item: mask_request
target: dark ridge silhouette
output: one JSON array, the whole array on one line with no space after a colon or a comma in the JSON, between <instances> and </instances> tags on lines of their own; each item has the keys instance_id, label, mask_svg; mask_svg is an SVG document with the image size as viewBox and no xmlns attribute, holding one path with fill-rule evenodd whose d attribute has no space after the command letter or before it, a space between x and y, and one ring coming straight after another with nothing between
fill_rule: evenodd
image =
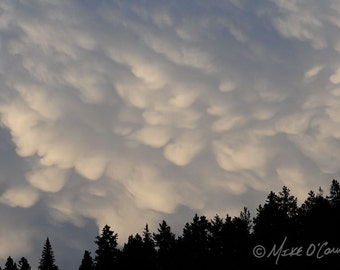
<instances>
[{"instance_id":1,"label":"dark ridge silhouette","mask_svg":"<svg viewBox=\"0 0 340 270\"><path fill-rule=\"evenodd\" d=\"M289 187L283 186L281 191L277 193L270 191L263 204L258 206L255 217L251 217L249 210L245 207L237 217L215 215L212 219L195 214L192 220L186 223L180 236L175 235L165 220L160 223L156 232L150 232L147 223L142 234L130 235L121 249L118 248L118 234L113 231L110 226L105 225L100 235L94 241L97 247L93 258L88 250L84 250L84 256L80 263L79 270L143 269L154 270L181 269L245 269L249 268L270 269L340 269L340 183L336 180L332 180L327 197L321 188L316 192L310 191L305 201L298 207L296 196L291 196ZM40 261L39 270L58 270L55 261L49 238L47 238ZM17 264L9 256L3 270L31 270L30 264L23 256Z\"/></svg>"}]
</instances>

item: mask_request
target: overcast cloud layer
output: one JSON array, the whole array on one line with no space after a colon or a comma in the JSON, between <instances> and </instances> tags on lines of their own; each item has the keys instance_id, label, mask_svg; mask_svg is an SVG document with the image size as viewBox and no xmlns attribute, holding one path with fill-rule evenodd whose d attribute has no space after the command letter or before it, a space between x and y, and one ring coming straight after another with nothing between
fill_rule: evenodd
<instances>
[{"instance_id":1,"label":"overcast cloud layer","mask_svg":"<svg viewBox=\"0 0 340 270\"><path fill-rule=\"evenodd\" d=\"M255 209L271 189L277 191L285 184L302 201L310 189L328 188L331 180L340 176L340 6L339 0L195 1L37 1L2 0L0 4L0 170L0 258L27 256L32 265L36 265L47 233L55 244L56 263L79 266L84 249L92 248L95 235L107 223L118 233L120 243L126 242L128 235L141 231L147 221L153 232L164 217L170 225L182 226L196 212L212 217L215 213L237 215L243 206Z\"/></svg>"}]
</instances>

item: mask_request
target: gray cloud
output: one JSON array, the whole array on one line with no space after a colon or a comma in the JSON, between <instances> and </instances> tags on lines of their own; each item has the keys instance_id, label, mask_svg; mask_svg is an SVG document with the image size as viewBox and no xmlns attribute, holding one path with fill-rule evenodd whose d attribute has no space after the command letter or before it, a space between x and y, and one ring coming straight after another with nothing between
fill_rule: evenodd
<instances>
[{"instance_id":1,"label":"gray cloud","mask_svg":"<svg viewBox=\"0 0 340 270\"><path fill-rule=\"evenodd\" d=\"M5 245L0 245L0 257L35 254L29 244L41 228L64 226L66 231L71 226L83 228L92 220L100 228L107 222L118 232L120 241L124 242L129 234L140 231L147 221L153 230L163 217L171 217L170 225L189 220L185 213L197 212L211 216L217 213L237 215L246 202L252 207L260 203L267 192L287 184L299 198L303 199L309 190L328 185L329 180L338 176L339 120L340 67L339 56L339 4L330 0L324 3L269 1L258 3L243 1L227 1L212 3L198 1L189 7L184 3L155 3L149 4L118 2L63 1L38 3L34 2L5 1L0 4L2 13L0 21L1 49L0 78L1 82L0 99L1 143L1 159L9 166L1 166L0 196L1 208L17 211L36 211L48 221L31 225L28 217L23 223L26 229L12 227L11 221L1 221L1 227L11 231L6 239L20 231L22 242L16 254ZM65 236L60 233L57 242Z\"/></svg>"}]
</instances>

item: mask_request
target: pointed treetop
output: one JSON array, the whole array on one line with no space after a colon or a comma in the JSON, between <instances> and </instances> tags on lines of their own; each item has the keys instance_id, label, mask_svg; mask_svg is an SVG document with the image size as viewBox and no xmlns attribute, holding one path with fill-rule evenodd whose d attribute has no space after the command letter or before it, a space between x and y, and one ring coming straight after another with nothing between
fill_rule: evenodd
<instances>
[{"instance_id":1,"label":"pointed treetop","mask_svg":"<svg viewBox=\"0 0 340 270\"><path fill-rule=\"evenodd\" d=\"M87 250L85 250L83 258L81 262L81 264L79 268L79 270L92 270L93 268L93 260L91 256L91 252Z\"/></svg>"},{"instance_id":2,"label":"pointed treetop","mask_svg":"<svg viewBox=\"0 0 340 270\"><path fill-rule=\"evenodd\" d=\"M10 256L7 259L4 270L18 270L17 266L16 264Z\"/></svg>"},{"instance_id":3,"label":"pointed treetop","mask_svg":"<svg viewBox=\"0 0 340 270\"><path fill-rule=\"evenodd\" d=\"M47 237L42 253L42 257L41 257L38 269L41 270L58 270L58 268L55 264L55 260L54 255L50 241L48 237Z\"/></svg>"}]
</instances>

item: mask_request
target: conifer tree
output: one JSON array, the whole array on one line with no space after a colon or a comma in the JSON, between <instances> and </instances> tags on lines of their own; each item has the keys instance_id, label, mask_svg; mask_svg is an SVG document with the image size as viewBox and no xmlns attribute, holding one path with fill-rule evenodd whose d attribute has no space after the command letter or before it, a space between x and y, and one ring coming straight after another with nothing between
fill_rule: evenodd
<instances>
[{"instance_id":1,"label":"conifer tree","mask_svg":"<svg viewBox=\"0 0 340 270\"><path fill-rule=\"evenodd\" d=\"M79 270L92 270L93 268L93 260L91 256L90 251L86 250L85 250L83 258L81 262L81 266L80 264Z\"/></svg>"},{"instance_id":2,"label":"conifer tree","mask_svg":"<svg viewBox=\"0 0 340 270\"><path fill-rule=\"evenodd\" d=\"M290 194L290 189L285 186L283 186L281 191L279 193L278 200L279 206L279 210L280 210L289 218L293 218L296 216L298 207L297 206L297 198L291 195Z\"/></svg>"},{"instance_id":3,"label":"conifer tree","mask_svg":"<svg viewBox=\"0 0 340 270\"><path fill-rule=\"evenodd\" d=\"M223 231L224 223L222 218L220 218L220 216L216 214L212 220L209 222L211 223L209 236L209 241L211 245L211 250L217 255L221 255L222 251L222 247L223 247L222 243L223 237Z\"/></svg>"},{"instance_id":4,"label":"conifer tree","mask_svg":"<svg viewBox=\"0 0 340 270\"><path fill-rule=\"evenodd\" d=\"M231 260L234 264L233 267L248 268L250 261L251 257L248 256L252 253L250 251L251 247L250 246L250 242L251 218L249 210L245 206L240 213L239 217L235 217L232 219L233 231L233 235L232 237L233 241L232 251L228 254L232 256Z\"/></svg>"},{"instance_id":5,"label":"conifer tree","mask_svg":"<svg viewBox=\"0 0 340 270\"><path fill-rule=\"evenodd\" d=\"M148 224L147 223L143 231L143 243L142 250L143 262L143 266L148 269L152 269L155 268L155 261L156 255L155 244L152 234L149 230Z\"/></svg>"},{"instance_id":6,"label":"conifer tree","mask_svg":"<svg viewBox=\"0 0 340 270\"><path fill-rule=\"evenodd\" d=\"M185 261L183 261L187 268L194 269L208 269L208 257L206 256L208 253L210 248L209 243L210 235L210 221L204 216L199 217L196 213L192 222L186 224L183 230L183 237L182 242L183 254L185 254Z\"/></svg>"},{"instance_id":7,"label":"conifer tree","mask_svg":"<svg viewBox=\"0 0 340 270\"><path fill-rule=\"evenodd\" d=\"M171 227L167 224L165 220L164 220L159 224L159 228L157 229L158 233L153 233L153 238L155 242L156 248L157 246L158 263L161 267L161 269L175 269L177 268L173 266L175 262L174 259L174 251L176 242L176 238L174 233L171 231Z\"/></svg>"},{"instance_id":8,"label":"conifer tree","mask_svg":"<svg viewBox=\"0 0 340 270\"><path fill-rule=\"evenodd\" d=\"M254 220L254 230L255 236L263 240L272 242L277 241L277 237L281 239L286 235L287 235L286 228L285 224L288 217L287 213L284 211L282 206L280 202L280 197L272 191L271 191L267 197L266 203L262 207L261 203L257 209L257 214Z\"/></svg>"},{"instance_id":9,"label":"conifer tree","mask_svg":"<svg viewBox=\"0 0 340 270\"><path fill-rule=\"evenodd\" d=\"M55 264L55 260L54 255L51 244L50 243L49 238L47 238L45 244L43 248L42 254L38 268L40 270L58 270L58 268Z\"/></svg>"},{"instance_id":10,"label":"conifer tree","mask_svg":"<svg viewBox=\"0 0 340 270\"><path fill-rule=\"evenodd\" d=\"M149 230L148 225L147 223L143 231L143 248L147 251L151 253L153 253L154 252L155 244L153 239L152 236L151 232Z\"/></svg>"},{"instance_id":11,"label":"conifer tree","mask_svg":"<svg viewBox=\"0 0 340 270\"><path fill-rule=\"evenodd\" d=\"M166 253L170 251L170 249L172 249L175 243L175 235L171 230L170 226L167 224L165 220L163 220L162 223L159 224L158 232L157 234L153 233L153 237L158 248L158 252L161 253Z\"/></svg>"},{"instance_id":12,"label":"conifer tree","mask_svg":"<svg viewBox=\"0 0 340 270\"><path fill-rule=\"evenodd\" d=\"M126 268L129 269L136 269L141 268L141 263L143 260L143 240L141 236L137 233L135 236L131 235L128 238L128 240L126 244L124 244L123 252L124 256L124 263Z\"/></svg>"},{"instance_id":13,"label":"conifer tree","mask_svg":"<svg viewBox=\"0 0 340 270\"><path fill-rule=\"evenodd\" d=\"M16 264L10 256L7 259L4 270L18 270L17 266Z\"/></svg>"},{"instance_id":14,"label":"conifer tree","mask_svg":"<svg viewBox=\"0 0 340 270\"><path fill-rule=\"evenodd\" d=\"M245 206L241 212L239 217L234 217L232 221L234 223L236 231L239 233L246 235L248 235L250 234L251 224L251 216L249 211Z\"/></svg>"},{"instance_id":15,"label":"conifer tree","mask_svg":"<svg viewBox=\"0 0 340 270\"><path fill-rule=\"evenodd\" d=\"M19 265L19 270L31 270L31 266L30 265L25 257L23 257L19 260L18 267Z\"/></svg>"},{"instance_id":16,"label":"conifer tree","mask_svg":"<svg viewBox=\"0 0 340 270\"><path fill-rule=\"evenodd\" d=\"M117 245L118 234L114 234L109 225L105 225L100 236L97 236L95 242L97 245L96 255L95 260L95 269L97 270L101 270L114 269L117 264L117 263L119 252Z\"/></svg>"},{"instance_id":17,"label":"conifer tree","mask_svg":"<svg viewBox=\"0 0 340 270\"><path fill-rule=\"evenodd\" d=\"M328 198L332 204L336 206L340 205L340 184L337 180L333 179L332 182L330 189L330 196Z\"/></svg>"}]
</instances>

